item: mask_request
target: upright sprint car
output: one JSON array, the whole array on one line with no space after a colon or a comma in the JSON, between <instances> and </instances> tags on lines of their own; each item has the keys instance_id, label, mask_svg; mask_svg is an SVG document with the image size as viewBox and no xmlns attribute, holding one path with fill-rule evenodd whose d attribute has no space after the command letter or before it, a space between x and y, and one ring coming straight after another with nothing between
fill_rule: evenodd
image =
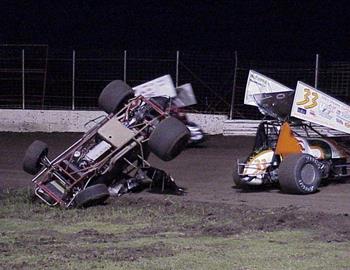
<instances>
[{"instance_id":1,"label":"upright sprint car","mask_svg":"<svg viewBox=\"0 0 350 270\"><path fill-rule=\"evenodd\" d=\"M234 174L234 182L237 187L244 189L258 185L278 184L283 192L297 194L307 194L315 192L318 188L322 179L330 178L335 179L349 175L350 162L349 164L350 149L347 143L350 132L350 106L343 103L302 82L298 82L296 90L292 90L263 75L250 70L246 89L245 104L258 106L259 110L270 120L263 120L258 127L253 150L244 162L237 161L237 170Z\"/></svg>"}]
</instances>

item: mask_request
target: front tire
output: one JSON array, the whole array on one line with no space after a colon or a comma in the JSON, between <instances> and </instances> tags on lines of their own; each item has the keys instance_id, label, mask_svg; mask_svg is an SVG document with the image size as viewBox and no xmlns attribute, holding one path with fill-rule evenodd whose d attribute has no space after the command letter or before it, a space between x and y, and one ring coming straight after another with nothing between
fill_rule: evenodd
<instances>
[{"instance_id":1,"label":"front tire","mask_svg":"<svg viewBox=\"0 0 350 270\"><path fill-rule=\"evenodd\" d=\"M248 186L247 185L244 181L242 181L240 176L238 170L237 164L236 163L233 167L233 181L236 188L244 189Z\"/></svg>"},{"instance_id":2,"label":"front tire","mask_svg":"<svg viewBox=\"0 0 350 270\"><path fill-rule=\"evenodd\" d=\"M42 168L43 166L41 162L44 157L47 156L48 152L48 148L47 144L41 141L37 140L36 140L27 148L23 161L23 170L28 173L32 175L36 175Z\"/></svg>"},{"instance_id":3,"label":"front tire","mask_svg":"<svg viewBox=\"0 0 350 270\"><path fill-rule=\"evenodd\" d=\"M235 174L233 174L233 181L236 187L242 189L248 189L251 187L247 184L245 183L247 182L242 181L239 175Z\"/></svg>"},{"instance_id":4,"label":"front tire","mask_svg":"<svg viewBox=\"0 0 350 270\"><path fill-rule=\"evenodd\" d=\"M102 204L105 200L107 200L110 195L107 186L103 184L97 184L88 187L81 191L76 195L74 199L77 208L86 207Z\"/></svg>"},{"instance_id":5,"label":"front tire","mask_svg":"<svg viewBox=\"0 0 350 270\"><path fill-rule=\"evenodd\" d=\"M290 154L283 159L280 165L278 175L280 186L282 191L286 193L297 194L308 194L316 192L320 184L321 178L321 174L317 164L319 163L313 156L306 154Z\"/></svg>"},{"instance_id":6,"label":"front tire","mask_svg":"<svg viewBox=\"0 0 350 270\"><path fill-rule=\"evenodd\" d=\"M190 133L186 126L182 122L177 119L173 117L169 117L160 122L156 127L152 133L148 142L149 149L157 156L161 159L165 161L169 161L173 159L180 154L183 149L187 146L188 141L190 137Z\"/></svg>"},{"instance_id":7,"label":"front tire","mask_svg":"<svg viewBox=\"0 0 350 270\"><path fill-rule=\"evenodd\" d=\"M258 189L262 187L263 186L259 185L248 184L246 181L242 180L241 176L235 171L234 172L233 177L233 181L235 186L237 189L241 189L243 191L253 191Z\"/></svg>"}]
</instances>

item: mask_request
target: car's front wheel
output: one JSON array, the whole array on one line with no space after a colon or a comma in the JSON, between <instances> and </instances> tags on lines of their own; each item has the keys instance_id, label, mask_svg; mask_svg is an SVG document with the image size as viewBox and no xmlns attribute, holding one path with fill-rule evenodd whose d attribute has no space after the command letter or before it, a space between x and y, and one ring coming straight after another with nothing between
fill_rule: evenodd
<instances>
[{"instance_id":1,"label":"car's front wheel","mask_svg":"<svg viewBox=\"0 0 350 270\"><path fill-rule=\"evenodd\" d=\"M87 207L95 205L101 204L107 200L110 195L107 186L103 184L97 184L87 187L86 189L82 190L76 195L74 199L76 207L80 208L81 207Z\"/></svg>"},{"instance_id":2,"label":"car's front wheel","mask_svg":"<svg viewBox=\"0 0 350 270\"><path fill-rule=\"evenodd\" d=\"M37 140L36 140L28 147L25 153L23 161L23 170L28 173L34 175L38 173L43 167L42 162L43 158L47 156L48 152L48 148L47 144L41 141Z\"/></svg>"}]
</instances>

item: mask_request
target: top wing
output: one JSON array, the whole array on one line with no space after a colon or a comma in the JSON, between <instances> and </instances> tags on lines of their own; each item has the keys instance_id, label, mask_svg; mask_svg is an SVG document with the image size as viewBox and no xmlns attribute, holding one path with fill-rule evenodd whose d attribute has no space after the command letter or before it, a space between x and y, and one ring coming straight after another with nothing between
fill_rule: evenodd
<instances>
[{"instance_id":1,"label":"top wing","mask_svg":"<svg viewBox=\"0 0 350 270\"><path fill-rule=\"evenodd\" d=\"M197 102L193 91L192 84L188 83L175 88L172 80L170 75L165 75L145 83L137 86L133 88L136 97L137 96L141 95L147 98L161 97L165 97L172 98L172 102L178 107L184 107L196 104Z\"/></svg>"},{"instance_id":2,"label":"top wing","mask_svg":"<svg viewBox=\"0 0 350 270\"><path fill-rule=\"evenodd\" d=\"M302 82L298 81L291 111L291 116L330 128L343 132L350 134L350 106L324 93L319 90L308 85Z\"/></svg>"},{"instance_id":3,"label":"top wing","mask_svg":"<svg viewBox=\"0 0 350 270\"><path fill-rule=\"evenodd\" d=\"M295 90L291 89L284 85L253 70L250 70L249 72L245 93L244 104L248 105L257 106L258 106L254 98L254 95L259 94L270 93L290 91L294 91Z\"/></svg>"},{"instance_id":4,"label":"top wing","mask_svg":"<svg viewBox=\"0 0 350 270\"><path fill-rule=\"evenodd\" d=\"M192 85L189 83L187 83L176 88L177 96L173 99L173 103L178 107L184 107L196 104L197 103L193 90Z\"/></svg>"},{"instance_id":5,"label":"top wing","mask_svg":"<svg viewBox=\"0 0 350 270\"><path fill-rule=\"evenodd\" d=\"M168 97L172 98L176 96L177 94L172 80L170 75L168 74L145 83L132 88L135 92L135 96L137 96L141 95L147 98L163 96L164 97Z\"/></svg>"}]
</instances>

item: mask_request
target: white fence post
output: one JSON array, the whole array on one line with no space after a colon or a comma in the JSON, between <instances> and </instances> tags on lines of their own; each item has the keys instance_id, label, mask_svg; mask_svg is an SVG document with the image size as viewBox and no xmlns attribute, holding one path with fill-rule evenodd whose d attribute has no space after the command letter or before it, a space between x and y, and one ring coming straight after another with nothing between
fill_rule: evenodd
<instances>
[{"instance_id":1,"label":"white fence post","mask_svg":"<svg viewBox=\"0 0 350 270\"><path fill-rule=\"evenodd\" d=\"M76 57L75 50L73 50L72 61L72 110L75 110L75 65Z\"/></svg>"},{"instance_id":2,"label":"white fence post","mask_svg":"<svg viewBox=\"0 0 350 270\"><path fill-rule=\"evenodd\" d=\"M25 52L23 48L22 51L22 109L25 109Z\"/></svg>"},{"instance_id":3,"label":"white fence post","mask_svg":"<svg viewBox=\"0 0 350 270\"><path fill-rule=\"evenodd\" d=\"M127 72L126 74L127 70L127 50L124 50L124 68L123 79L126 84L126 80Z\"/></svg>"},{"instance_id":4,"label":"white fence post","mask_svg":"<svg viewBox=\"0 0 350 270\"><path fill-rule=\"evenodd\" d=\"M315 70L315 88L319 87L318 86L319 70L319 54L316 54Z\"/></svg>"},{"instance_id":5,"label":"white fence post","mask_svg":"<svg viewBox=\"0 0 350 270\"><path fill-rule=\"evenodd\" d=\"M238 60L237 51L235 51L235 60L234 73L233 84L231 100L230 117L229 116L230 121L233 117L233 113L235 97L236 84L237 68L238 64Z\"/></svg>"},{"instance_id":6,"label":"white fence post","mask_svg":"<svg viewBox=\"0 0 350 270\"><path fill-rule=\"evenodd\" d=\"M176 82L176 87L178 87L179 73L179 51L177 51L176 56L176 77L175 84Z\"/></svg>"}]
</instances>

